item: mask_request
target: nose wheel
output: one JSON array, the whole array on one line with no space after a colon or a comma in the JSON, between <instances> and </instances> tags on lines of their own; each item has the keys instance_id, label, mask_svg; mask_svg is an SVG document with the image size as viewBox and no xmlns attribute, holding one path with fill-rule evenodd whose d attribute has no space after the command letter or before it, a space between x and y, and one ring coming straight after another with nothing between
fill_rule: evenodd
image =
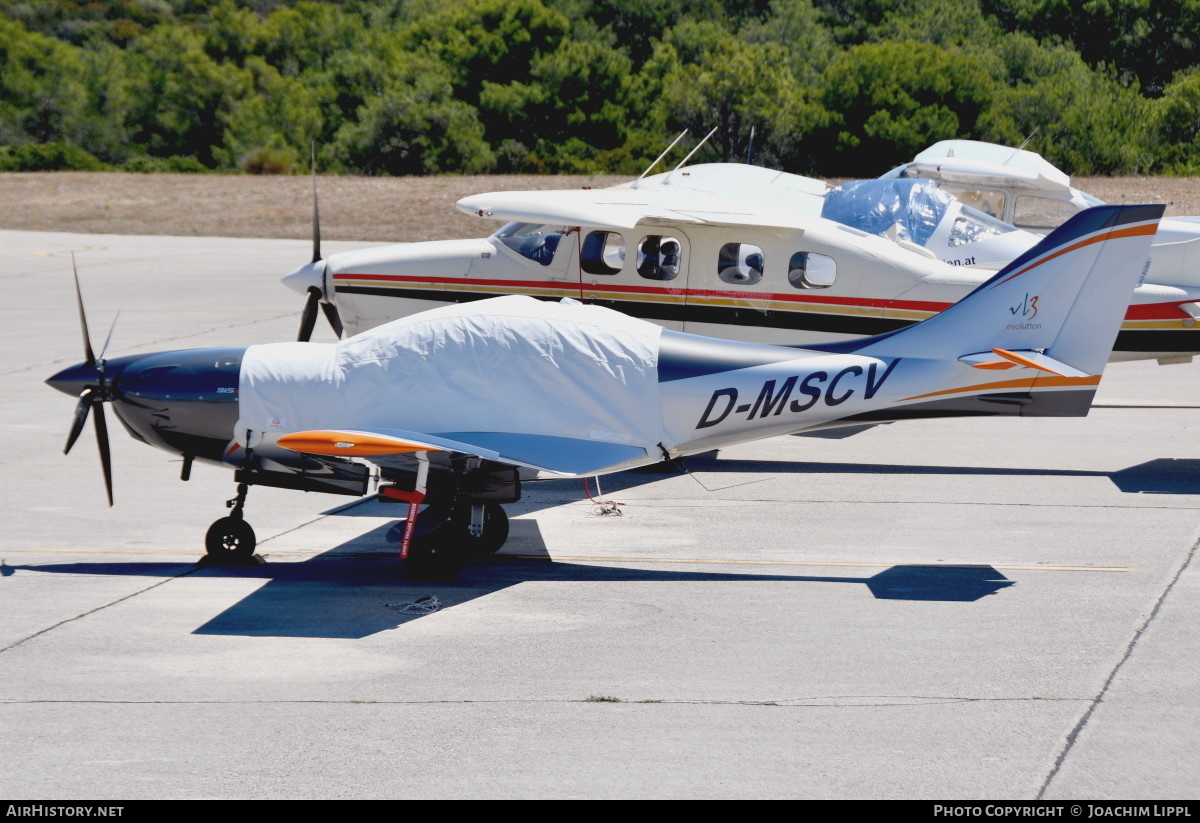
<instances>
[{"instance_id":1,"label":"nose wheel","mask_svg":"<svg viewBox=\"0 0 1200 823\"><path fill-rule=\"evenodd\" d=\"M257 543L255 534L250 524L244 520L243 509L248 489L247 484L239 484L237 496L226 503L231 510L230 514L215 521L208 530L205 537L206 556L200 561L206 565L254 565L264 561L254 554Z\"/></svg>"}]
</instances>

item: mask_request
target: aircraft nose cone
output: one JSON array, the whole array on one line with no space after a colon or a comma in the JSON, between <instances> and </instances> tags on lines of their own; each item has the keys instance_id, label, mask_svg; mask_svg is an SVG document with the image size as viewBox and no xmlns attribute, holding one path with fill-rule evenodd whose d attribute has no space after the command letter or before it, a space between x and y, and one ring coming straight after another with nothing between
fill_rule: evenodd
<instances>
[{"instance_id":1,"label":"aircraft nose cone","mask_svg":"<svg viewBox=\"0 0 1200 823\"><path fill-rule=\"evenodd\" d=\"M76 397L82 392L84 387L88 385L96 385L99 381L97 366L93 364L80 363L62 370L45 381L50 386L66 394Z\"/></svg>"},{"instance_id":2,"label":"aircraft nose cone","mask_svg":"<svg viewBox=\"0 0 1200 823\"><path fill-rule=\"evenodd\" d=\"M306 294L310 287L315 287L324 292L325 267L325 260L320 260L315 262L302 265L286 275L281 279L284 285L302 295Z\"/></svg>"}]
</instances>

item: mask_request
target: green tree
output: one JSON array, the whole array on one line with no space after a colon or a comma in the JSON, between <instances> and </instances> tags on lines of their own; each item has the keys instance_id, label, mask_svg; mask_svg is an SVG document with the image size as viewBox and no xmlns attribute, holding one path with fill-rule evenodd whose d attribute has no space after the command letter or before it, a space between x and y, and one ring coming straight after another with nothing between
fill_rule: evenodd
<instances>
[{"instance_id":1,"label":"green tree","mask_svg":"<svg viewBox=\"0 0 1200 823\"><path fill-rule=\"evenodd\" d=\"M228 109L219 115L223 126L221 149L214 150L214 156L220 166L228 168L239 167L243 157L256 150L269 149L278 151L294 160L308 157L309 147L321 132L322 116L318 95L295 78L283 76L260 57L249 57L246 63L241 83L232 96Z\"/></svg>"},{"instance_id":2,"label":"green tree","mask_svg":"<svg viewBox=\"0 0 1200 823\"><path fill-rule=\"evenodd\" d=\"M1042 39L1053 37L1070 44L1090 66L1113 65L1124 85L1131 85L1134 78L1149 95L1158 96L1177 71L1196 65L1200 42L1200 0L1023 0L982 0L983 9L994 16L1010 31L1021 31Z\"/></svg>"},{"instance_id":3,"label":"green tree","mask_svg":"<svg viewBox=\"0 0 1200 823\"><path fill-rule=\"evenodd\" d=\"M978 123L978 133L982 140L1017 145L1033 133L1029 147L1071 174L1126 173L1144 169L1152 164L1156 153L1147 148L1149 104L1136 90L1120 84L1112 70L1095 70L1086 65L1078 53L1064 45L1044 45L1025 34L1009 34L997 41L995 53L1002 66L993 103Z\"/></svg>"},{"instance_id":4,"label":"green tree","mask_svg":"<svg viewBox=\"0 0 1200 823\"><path fill-rule=\"evenodd\" d=\"M463 3L447 5L442 10L420 20L404 33L400 44L408 51L423 49L452 69L455 92L459 99L472 106L477 105L485 82L503 85L516 82L528 82L535 58L556 50L566 36L570 25L565 16L535 0L467 0Z\"/></svg>"},{"instance_id":5,"label":"green tree","mask_svg":"<svg viewBox=\"0 0 1200 823\"><path fill-rule=\"evenodd\" d=\"M501 157L501 171L596 173L611 172L615 166L627 167L631 162L624 152L630 125L630 111L627 103L630 84L631 60L595 42L566 41L553 52L536 57L530 68L530 83L513 82L505 85L485 82L480 98L479 114L488 124L488 132Z\"/></svg>"},{"instance_id":6,"label":"green tree","mask_svg":"<svg viewBox=\"0 0 1200 823\"><path fill-rule=\"evenodd\" d=\"M781 163L789 168L808 164L796 151L804 135L828 121L825 112L789 70L787 50L773 42L749 42L727 32L714 23L686 20L671 30L646 70L662 73L660 102L671 124L687 127L697 138L716 128L710 144L722 161L745 159L753 129L759 160Z\"/></svg>"},{"instance_id":7,"label":"green tree","mask_svg":"<svg viewBox=\"0 0 1200 823\"><path fill-rule=\"evenodd\" d=\"M1166 86L1162 97L1153 103L1152 128L1153 144L1159 147L1159 155L1165 171L1172 174L1200 175L1200 69L1189 69L1181 72Z\"/></svg>"},{"instance_id":8,"label":"green tree","mask_svg":"<svg viewBox=\"0 0 1200 823\"><path fill-rule=\"evenodd\" d=\"M826 73L823 103L835 120L827 135L833 148L826 157L827 174L862 174L864 169L885 168L905 160L937 140L975 135L976 123L995 97L994 83L985 60L955 48L945 49L924 42L886 42L859 45L840 54Z\"/></svg>"},{"instance_id":9,"label":"green tree","mask_svg":"<svg viewBox=\"0 0 1200 823\"><path fill-rule=\"evenodd\" d=\"M483 136L483 128L474 109L454 97L450 71L434 59L412 55L398 72L388 77L379 93L370 97L359 109L355 118L346 122L337 133L328 154L340 170L369 175L384 174L481 173L489 170L496 160Z\"/></svg>"},{"instance_id":10,"label":"green tree","mask_svg":"<svg viewBox=\"0 0 1200 823\"><path fill-rule=\"evenodd\" d=\"M245 72L230 64L218 64L205 53L202 33L180 25L164 25L138 39L129 50L132 97L136 102L131 112L133 140L155 156L194 156L208 167L213 167L224 140L225 119L239 93L248 89Z\"/></svg>"},{"instance_id":11,"label":"green tree","mask_svg":"<svg viewBox=\"0 0 1200 823\"><path fill-rule=\"evenodd\" d=\"M773 44L783 49L787 55L786 62L796 79L805 87L815 88L820 85L823 73L836 54L836 48L831 31L821 23L821 14L810 0L772 0L767 17L761 20L752 20L740 30L739 37L749 44Z\"/></svg>"},{"instance_id":12,"label":"green tree","mask_svg":"<svg viewBox=\"0 0 1200 823\"><path fill-rule=\"evenodd\" d=\"M0 16L0 144L16 145L31 142L43 143L60 140L70 141L76 136L75 129L87 106L87 91L81 79L83 64L78 50L47 37L30 32L19 23Z\"/></svg>"}]
</instances>

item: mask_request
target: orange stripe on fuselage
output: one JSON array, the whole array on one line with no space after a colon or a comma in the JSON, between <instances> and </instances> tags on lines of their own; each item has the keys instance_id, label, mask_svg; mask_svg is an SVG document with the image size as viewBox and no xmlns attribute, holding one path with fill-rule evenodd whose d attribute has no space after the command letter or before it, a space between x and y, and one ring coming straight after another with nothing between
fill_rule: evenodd
<instances>
[{"instance_id":1,"label":"orange stripe on fuselage","mask_svg":"<svg viewBox=\"0 0 1200 823\"><path fill-rule=\"evenodd\" d=\"M1117 229L1085 239L1059 250L1040 259L992 286L994 288L1007 282L1043 264L1060 256L1092 244L1105 241L1109 239L1147 235L1154 235L1157 231L1157 222L1148 224L1131 226L1126 228Z\"/></svg>"},{"instance_id":2,"label":"orange stripe on fuselage","mask_svg":"<svg viewBox=\"0 0 1200 823\"><path fill-rule=\"evenodd\" d=\"M905 398L900 402L950 394L1003 389L1026 388L1061 387L1065 386L1080 387L1099 384L1101 377L1097 375L1078 378L1064 377L1047 377L1041 376L968 386L938 391Z\"/></svg>"}]
</instances>

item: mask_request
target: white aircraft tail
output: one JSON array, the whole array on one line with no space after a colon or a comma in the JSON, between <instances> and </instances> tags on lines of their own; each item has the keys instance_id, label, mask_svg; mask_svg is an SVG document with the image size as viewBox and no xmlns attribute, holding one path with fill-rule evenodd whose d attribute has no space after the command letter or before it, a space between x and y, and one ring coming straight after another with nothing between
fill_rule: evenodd
<instances>
[{"instance_id":1,"label":"white aircraft tail","mask_svg":"<svg viewBox=\"0 0 1200 823\"><path fill-rule=\"evenodd\" d=\"M873 356L942 359L950 355L982 368L1005 361L1068 377L1102 374L1132 294L1149 267L1149 248L1165 206L1102 205L1080 212L957 303L921 323L893 332L836 348Z\"/></svg>"}]
</instances>

